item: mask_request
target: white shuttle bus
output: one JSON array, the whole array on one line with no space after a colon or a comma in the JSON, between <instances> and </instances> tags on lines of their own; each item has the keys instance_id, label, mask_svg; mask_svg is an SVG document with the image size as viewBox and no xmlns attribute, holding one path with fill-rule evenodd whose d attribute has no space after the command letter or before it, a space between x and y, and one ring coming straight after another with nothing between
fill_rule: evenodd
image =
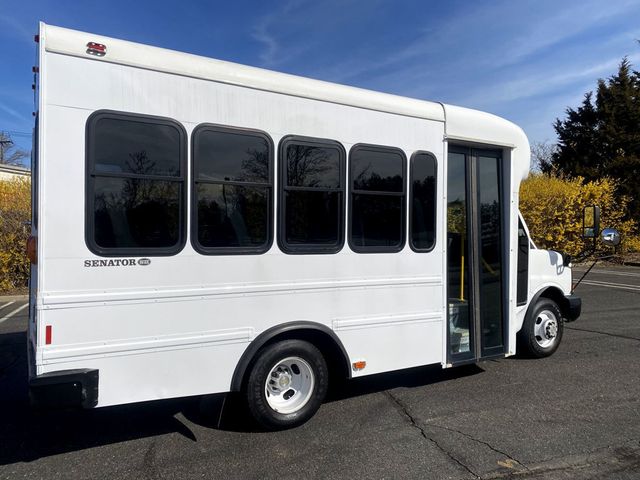
<instances>
[{"instance_id":1,"label":"white shuttle bus","mask_svg":"<svg viewBox=\"0 0 640 480\"><path fill-rule=\"evenodd\" d=\"M331 381L432 364L449 367L523 352L540 358L554 353L561 341L564 322L578 318L581 300L571 294L571 268L563 254L536 248L518 211L518 186L529 170L530 151L526 135L516 125L488 113L323 82L42 24L39 30L33 170L30 309L28 335L30 392L33 402L96 407L222 392L242 392L255 419L269 430L302 424L318 410Z\"/></svg>"}]
</instances>

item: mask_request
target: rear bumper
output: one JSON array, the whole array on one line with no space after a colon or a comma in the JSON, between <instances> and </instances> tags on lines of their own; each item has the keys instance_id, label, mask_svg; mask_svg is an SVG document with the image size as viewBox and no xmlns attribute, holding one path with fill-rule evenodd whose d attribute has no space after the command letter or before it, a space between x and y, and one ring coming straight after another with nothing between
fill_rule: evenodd
<instances>
[{"instance_id":1,"label":"rear bumper","mask_svg":"<svg viewBox=\"0 0 640 480\"><path fill-rule=\"evenodd\" d=\"M78 369L57 371L33 377L29 381L29 393L31 404L36 407L76 407L91 408L96 406L98 402L98 370L92 369Z\"/></svg>"},{"instance_id":2,"label":"rear bumper","mask_svg":"<svg viewBox=\"0 0 640 480\"><path fill-rule=\"evenodd\" d=\"M566 298L566 306L567 306L565 314L566 314L566 321L571 322L576 320L580 316L581 312L581 306L582 302L580 297L573 295L568 295L564 298Z\"/></svg>"}]
</instances>

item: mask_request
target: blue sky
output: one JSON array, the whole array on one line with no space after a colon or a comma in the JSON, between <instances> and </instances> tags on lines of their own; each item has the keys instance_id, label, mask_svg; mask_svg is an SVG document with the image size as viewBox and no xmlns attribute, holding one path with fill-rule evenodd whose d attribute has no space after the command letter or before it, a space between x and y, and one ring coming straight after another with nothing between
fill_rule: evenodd
<instances>
[{"instance_id":1,"label":"blue sky","mask_svg":"<svg viewBox=\"0 0 640 480\"><path fill-rule=\"evenodd\" d=\"M577 106L586 91L594 89L598 78L612 76L623 56L628 56L635 68L640 70L640 0L441 1L417 0L346 0L233 1L110 1L98 3L61 0L0 0L0 130L14 132L14 140L22 147L29 150L33 103L31 68L35 54L34 34L39 20L56 25L275 70L407 96L438 101L485 110L507 118L522 126L532 141L555 140L552 123L569 106Z\"/></svg>"}]
</instances>

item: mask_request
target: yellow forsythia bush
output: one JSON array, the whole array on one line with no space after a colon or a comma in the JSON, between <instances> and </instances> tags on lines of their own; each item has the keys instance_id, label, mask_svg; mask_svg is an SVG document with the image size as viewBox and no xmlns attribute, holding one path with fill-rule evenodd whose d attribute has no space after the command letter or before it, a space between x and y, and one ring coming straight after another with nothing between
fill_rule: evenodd
<instances>
[{"instance_id":1,"label":"yellow forsythia bush","mask_svg":"<svg viewBox=\"0 0 640 480\"><path fill-rule=\"evenodd\" d=\"M29 262L25 254L26 248L26 241L30 231L28 227L24 225L24 221L29 221L31 216L31 189L30 180L22 178L8 180L0 180L0 293L26 286L29 273Z\"/></svg>"},{"instance_id":2,"label":"yellow forsythia bush","mask_svg":"<svg viewBox=\"0 0 640 480\"><path fill-rule=\"evenodd\" d=\"M625 212L630 199L616 195L617 184L615 180L606 178L586 183L583 178L568 179L540 174L532 174L521 184L520 195L520 209L530 231L533 240L538 247L563 251L575 255L582 252L586 245L582 237L582 214L584 206L597 205L601 207L600 229L612 227L618 229L622 237L622 242L618 252L638 251L640 247L640 238L634 236L638 226L634 220L624 220ZM598 242L599 247L602 248L602 243Z\"/></svg>"}]
</instances>

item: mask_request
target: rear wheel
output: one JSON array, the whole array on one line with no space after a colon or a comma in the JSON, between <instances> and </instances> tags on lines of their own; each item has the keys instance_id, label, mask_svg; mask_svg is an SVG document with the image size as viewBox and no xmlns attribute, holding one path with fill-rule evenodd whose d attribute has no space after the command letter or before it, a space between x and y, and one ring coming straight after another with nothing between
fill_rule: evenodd
<instances>
[{"instance_id":1,"label":"rear wheel","mask_svg":"<svg viewBox=\"0 0 640 480\"><path fill-rule=\"evenodd\" d=\"M518 346L521 352L533 357L540 358L546 357L552 355L558 348L562 338L564 325L561 312L557 304L552 300L541 296L536 302L533 308L532 315L527 316L520 332L518 332Z\"/></svg>"},{"instance_id":2,"label":"rear wheel","mask_svg":"<svg viewBox=\"0 0 640 480\"><path fill-rule=\"evenodd\" d=\"M328 380L328 369L323 356L315 346L307 342L298 340L286 340L268 346L260 351L253 365L246 384L245 393L250 412L261 425L270 430L285 429L301 425L313 416L320 406L327 392Z\"/></svg>"}]
</instances>

